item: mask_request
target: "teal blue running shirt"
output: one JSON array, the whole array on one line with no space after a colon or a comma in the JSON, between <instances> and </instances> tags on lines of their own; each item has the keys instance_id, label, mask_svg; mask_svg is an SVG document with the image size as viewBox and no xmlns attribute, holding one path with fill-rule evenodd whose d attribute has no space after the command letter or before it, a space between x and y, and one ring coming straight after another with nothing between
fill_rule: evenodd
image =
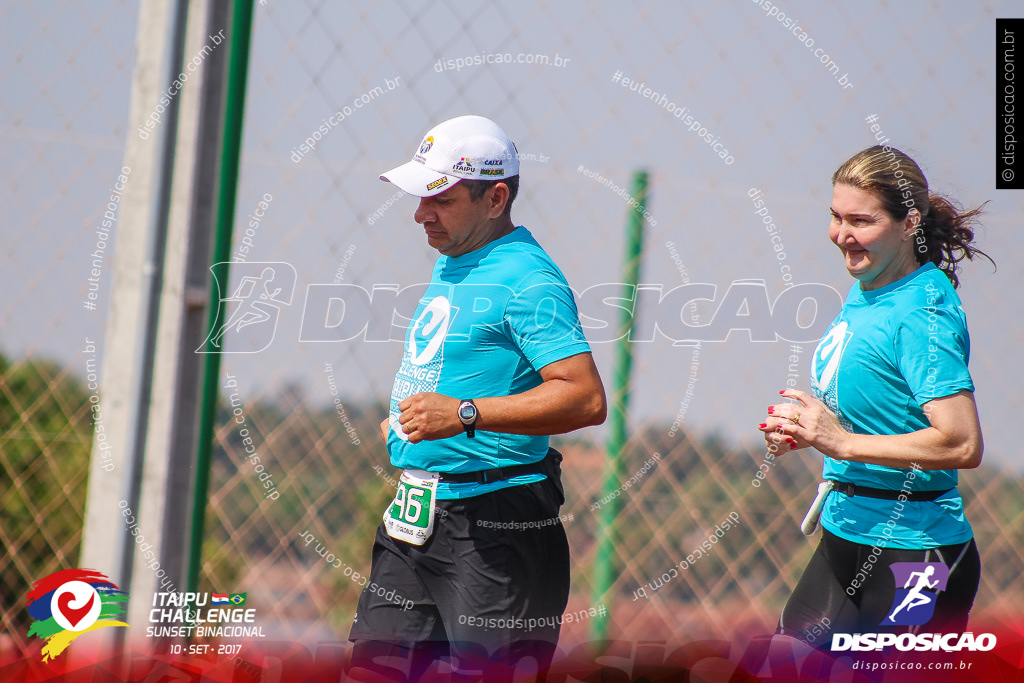
<instances>
[{"instance_id":1,"label":"teal blue running shirt","mask_svg":"<svg viewBox=\"0 0 1024 683\"><path fill-rule=\"evenodd\" d=\"M460 473L537 462L547 454L549 437L516 435L477 430L473 439L462 433L450 438L413 444L407 441L398 421L400 401L419 392L435 392L462 400L520 394L543 383L539 370L553 362L591 350L581 328L573 294L563 274L525 228L521 226L508 235L491 242L480 249L457 257L438 257L430 283L407 330L403 359L392 389L387 445L393 466L437 472ZM438 484L437 499L463 498L544 479L539 473L488 484Z\"/></svg>"},{"instance_id":2,"label":"teal blue running shirt","mask_svg":"<svg viewBox=\"0 0 1024 683\"><path fill-rule=\"evenodd\" d=\"M930 427L923 406L931 400L975 389L968 368L970 345L965 316L959 298L945 274L930 263L890 285L866 292L855 282L839 314L817 346L812 359L811 382L814 395L836 413L845 429L858 434L905 434ZM918 471L824 458L823 477L869 487L911 491L953 489L934 502L904 502L832 493L827 498L821 518L822 526L840 537L862 544L902 548L928 548L965 542L974 536L964 514L963 502L957 490L957 470Z\"/></svg>"}]
</instances>

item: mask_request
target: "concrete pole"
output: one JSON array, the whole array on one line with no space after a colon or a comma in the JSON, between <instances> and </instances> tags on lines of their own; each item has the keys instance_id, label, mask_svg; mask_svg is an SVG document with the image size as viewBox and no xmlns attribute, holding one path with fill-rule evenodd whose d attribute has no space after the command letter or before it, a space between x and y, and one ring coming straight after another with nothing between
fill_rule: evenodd
<instances>
[{"instance_id":1,"label":"concrete pole","mask_svg":"<svg viewBox=\"0 0 1024 683\"><path fill-rule=\"evenodd\" d=\"M156 540L153 559L137 553L130 594L140 597L130 602L129 623L146 624L154 592L185 591L189 524L191 516L199 402L199 382L203 356L194 352L204 341L210 275L209 271L213 224L213 203L219 141L229 2L222 0L191 0L185 39L185 72L189 76L181 92L178 129L168 220L163 283L156 339L149 424L141 479L139 513ZM202 56L201 65L189 73L187 63ZM145 635L142 628L132 634Z\"/></svg>"},{"instance_id":2,"label":"concrete pole","mask_svg":"<svg viewBox=\"0 0 1024 683\"><path fill-rule=\"evenodd\" d=\"M101 402L106 439L114 447L113 469L105 468L94 440L86 506L80 567L100 570L131 596L126 617L133 645L141 649L154 592L183 589L196 433L198 381L201 358L193 352L204 340L211 227L211 203L217 154L229 0L145 0L140 3L135 71L133 76L125 163L132 171L121 203L110 309L102 345ZM101 629L107 640L98 647L107 652L124 642L125 629ZM156 110L161 121L151 130L144 125ZM189 61L202 55L201 63L191 72L186 68ZM181 72L188 76L180 88L173 82ZM219 45L210 38L224 28ZM162 96L174 92L169 102L161 103Z\"/></svg>"},{"instance_id":3,"label":"concrete pole","mask_svg":"<svg viewBox=\"0 0 1024 683\"><path fill-rule=\"evenodd\" d=\"M131 169L130 179L122 195L109 314L102 344L103 363L100 389L102 413L107 442L113 447L113 470L104 471L94 438L86 505L80 566L105 572L122 590L129 590L135 547L125 545L130 536L123 512L132 507L131 518L137 521L133 483L140 424L145 408L144 377L147 361L143 352L151 302L150 286L154 265L150 260L154 227L159 219L159 195L164 176L165 137L174 133L169 130L167 109L160 115L164 123L141 136L138 129L153 113L167 84L172 57L170 25L175 3L170 0L147 0L139 5L136 64L133 79L124 165Z\"/></svg>"}]
</instances>

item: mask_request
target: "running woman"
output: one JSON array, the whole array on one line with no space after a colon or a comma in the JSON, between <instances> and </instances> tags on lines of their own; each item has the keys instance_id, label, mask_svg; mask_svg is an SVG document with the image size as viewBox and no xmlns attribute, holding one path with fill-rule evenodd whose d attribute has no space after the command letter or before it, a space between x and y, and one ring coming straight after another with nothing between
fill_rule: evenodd
<instances>
[{"instance_id":1,"label":"running woman","mask_svg":"<svg viewBox=\"0 0 1024 683\"><path fill-rule=\"evenodd\" d=\"M847 270L856 280L840 312L813 353L811 376L813 395L793 389L779 393L798 402L769 406L767 421L759 426L769 445L792 451L810 446L824 454L824 479L832 483L821 512L822 539L782 613L777 632L828 647L832 636L808 638L825 627L835 633L906 632L914 626L883 623L898 607L892 562L941 563L949 570L945 589L919 593L935 605L926 632L963 632L980 580L980 558L957 486L959 469L976 468L982 460L983 439L968 366L970 346L966 320L958 294L957 262L985 254L973 246L972 224L981 208L964 212L951 200L929 192L927 180L916 162L895 148L875 146L859 152L840 167L832 177L833 190L829 236L843 254Z\"/></svg>"}]
</instances>

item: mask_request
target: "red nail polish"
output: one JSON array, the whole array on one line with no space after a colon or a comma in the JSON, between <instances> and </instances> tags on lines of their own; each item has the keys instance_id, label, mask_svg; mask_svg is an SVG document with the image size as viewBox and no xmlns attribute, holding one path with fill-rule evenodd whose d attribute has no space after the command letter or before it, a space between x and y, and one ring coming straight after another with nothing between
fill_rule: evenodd
<instances>
[{"instance_id":1,"label":"red nail polish","mask_svg":"<svg viewBox=\"0 0 1024 683\"><path fill-rule=\"evenodd\" d=\"M791 442L793 443L790 443L790 450L793 450L797 449L797 446L795 442Z\"/></svg>"},{"instance_id":2,"label":"red nail polish","mask_svg":"<svg viewBox=\"0 0 1024 683\"><path fill-rule=\"evenodd\" d=\"M759 427L763 429L764 427L765 429L767 425L766 423L763 423L759 424Z\"/></svg>"},{"instance_id":3,"label":"red nail polish","mask_svg":"<svg viewBox=\"0 0 1024 683\"><path fill-rule=\"evenodd\" d=\"M767 411L769 415L772 415L774 410L774 407L770 405Z\"/></svg>"},{"instance_id":4,"label":"red nail polish","mask_svg":"<svg viewBox=\"0 0 1024 683\"><path fill-rule=\"evenodd\" d=\"M786 390L780 390L779 393L780 395L784 394L784 391Z\"/></svg>"}]
</instances>

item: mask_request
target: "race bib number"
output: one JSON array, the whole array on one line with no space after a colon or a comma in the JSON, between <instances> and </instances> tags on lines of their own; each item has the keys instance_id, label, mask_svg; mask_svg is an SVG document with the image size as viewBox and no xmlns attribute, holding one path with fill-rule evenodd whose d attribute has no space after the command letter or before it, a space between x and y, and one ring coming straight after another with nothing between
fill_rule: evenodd
<instances>
[{"instance_id":1,"label":"race bib number","mask_svg":"<svg viewBox=\"0 0 1024 683\"><path fill-rule=\"evenodd\" d=\"M388 508L383 518L388 535L397 540L401 540L414 545L423 545L431 535L434 527L435 509L435 494L439 478L438 474L419 470L404 470L401 476L394 500Z\"/></svg>"}]
</instances>

